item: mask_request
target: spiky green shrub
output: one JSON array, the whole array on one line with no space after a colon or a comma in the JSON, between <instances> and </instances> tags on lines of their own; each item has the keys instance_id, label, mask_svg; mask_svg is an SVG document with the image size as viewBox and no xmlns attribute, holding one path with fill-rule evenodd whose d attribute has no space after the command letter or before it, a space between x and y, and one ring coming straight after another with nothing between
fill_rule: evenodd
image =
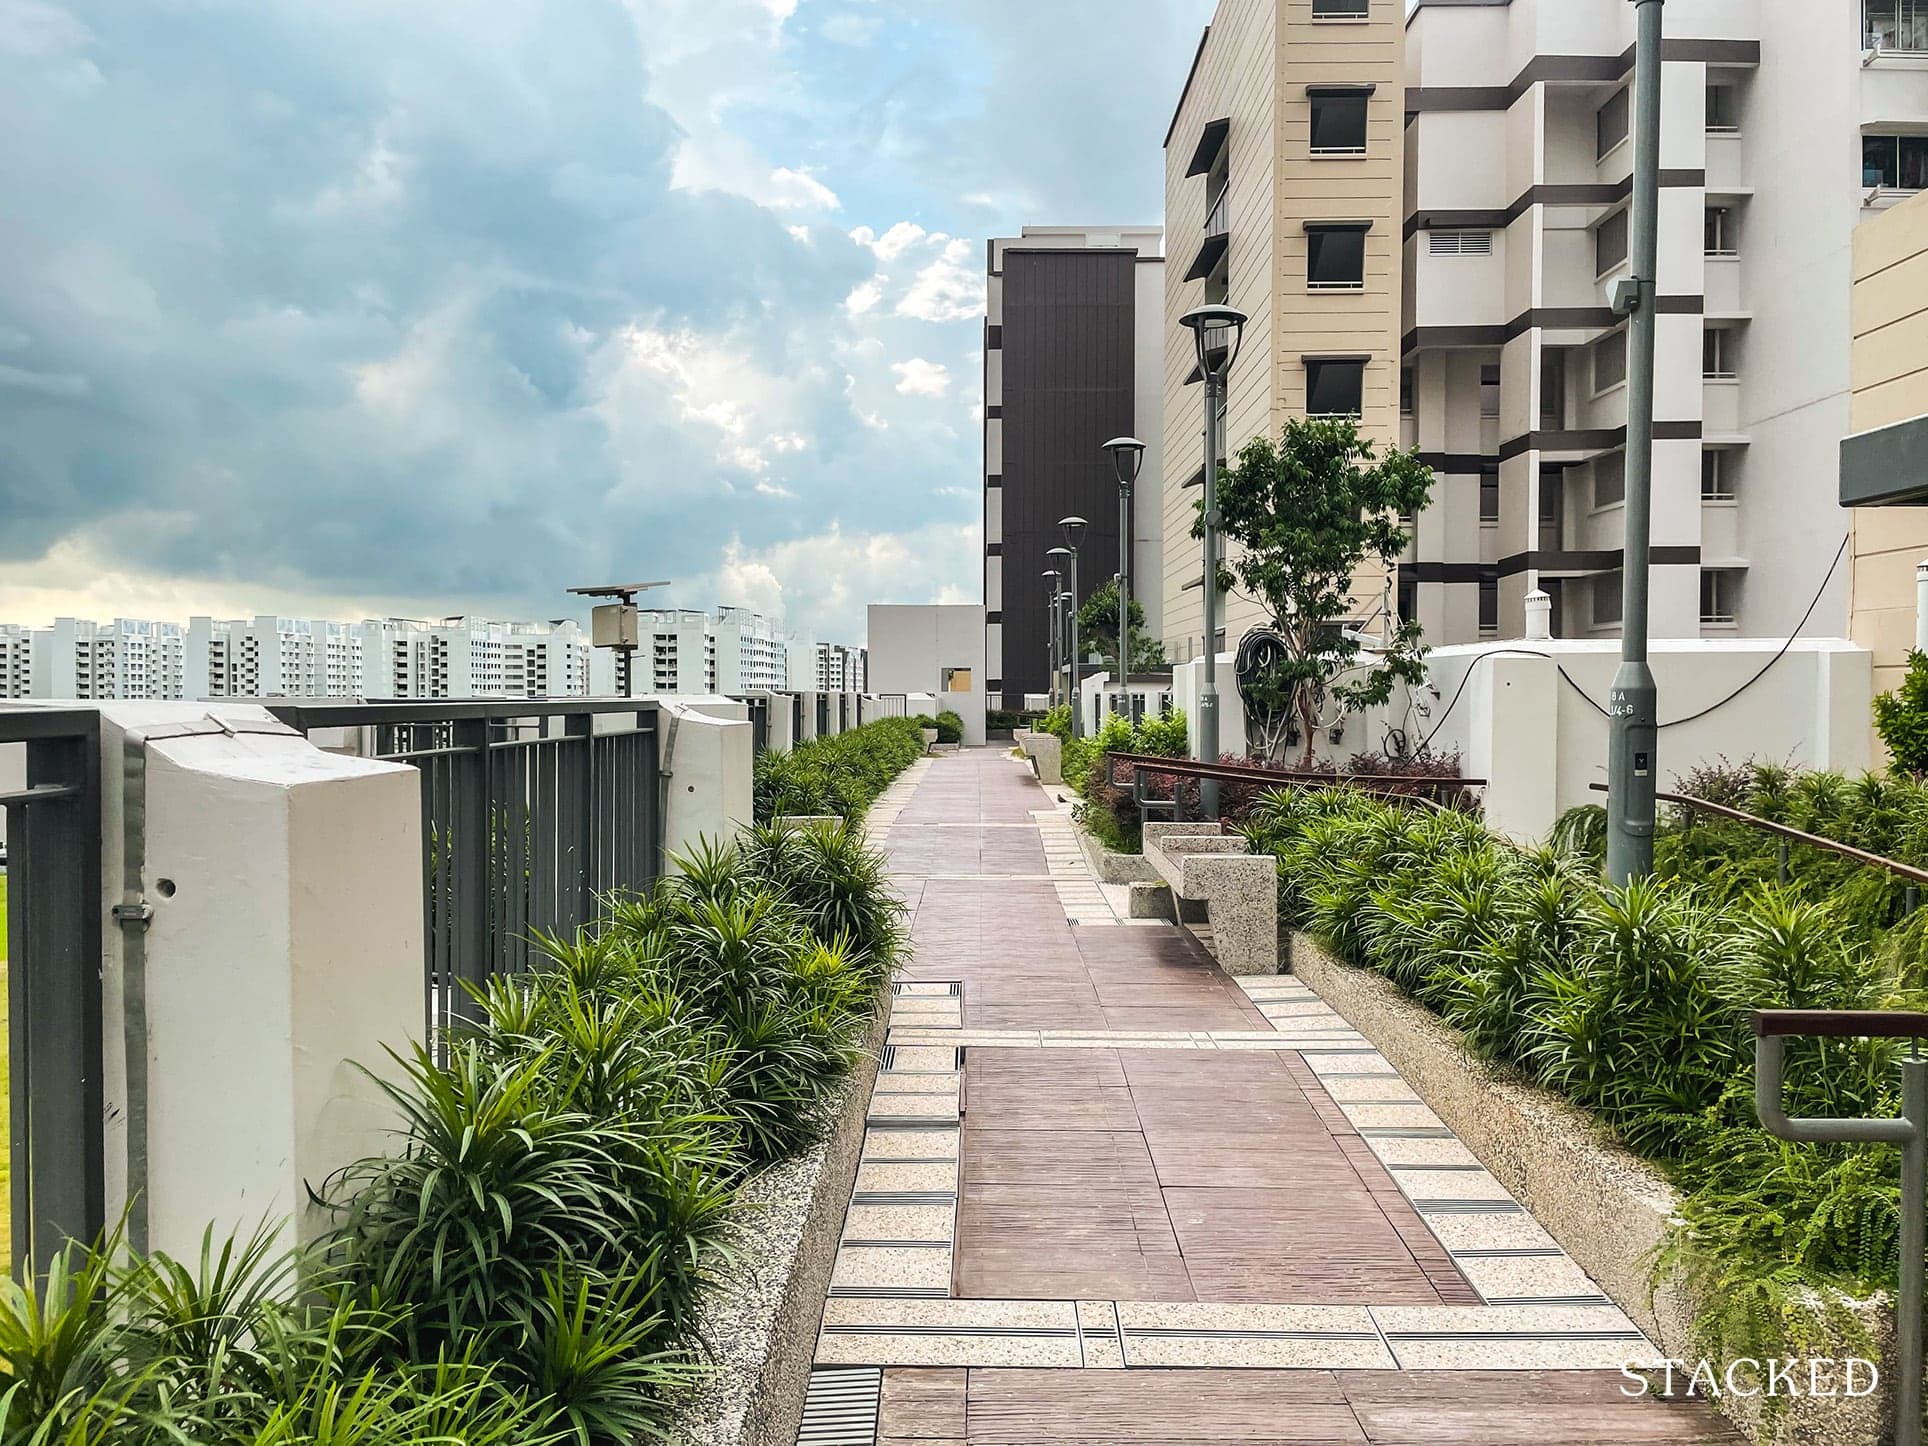
<instances>
[{"instance_id":1,"label":"spiky green shrub","mask_svg":"<svg viewBox=\"0 0 1928 1446\"><path fill-rule=\"evenodd\" d=\"M839 815L847 819L858 819L887 784L924 753L924 747L917 718L881 719L840 734L805 741L786 752L767 751L757 756L754 767L754 810L757 823L767 823L781 816Z\"/></svg>"}]
</instances>

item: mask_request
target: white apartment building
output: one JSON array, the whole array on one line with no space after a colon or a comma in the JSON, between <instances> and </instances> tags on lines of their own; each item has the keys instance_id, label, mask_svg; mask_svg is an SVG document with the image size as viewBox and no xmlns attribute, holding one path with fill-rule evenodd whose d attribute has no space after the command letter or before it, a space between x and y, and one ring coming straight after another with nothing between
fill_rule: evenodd
<instances>
[{"instance_id":1,"label":"white apartment building","mask_svg":"<svg viewBox=\"0 0 1928 1446\"><path fill-rule=\"evenodd\" d=\"M188 623L184 688L177 696L189 698L256 697L351 697L357 695L362 674L362 638L357 624L260 614L252 619L226 620L195 616Z\"/></svg>"},{"instance_id":2,"label":"white apartment building","mask_svg":"<svg viewBox=\"0 0 1928 1446\"><path fill-rule=\"evenodd\" d=\"M549 623L501 622L466 616L433 621L402 619L371 620L361 624L361 695L370 698L427 699L460 698L537 698L587 695L589 691L589 641L578 624L568 620Z\"/></svg>"},{"instance_id":3,"label":"white apartment building","mask_svg":"<svg viewBox=\"0 0 1928 1446\"><path fill-rule=\"evenodd\" d=\"M86 700L127 699L177 699L183 696L184 636L179 624L120 618L106 624L61 617L50 628L29 630L13 626L12 662L0 668L0 674L11 687L19 687L18 638L27 636L26 691L7 695Z\"/></svg>"},{"instance_id":4,"label":"white apartment building","mask_svg":"<svg viewBox=\"0 0 1928 1446\"><path fill-rule=\"evenodd\" d=\"M0 700L31 697L31 630L19 624L0 624Z\"/></svg>"},{"instance_id":5,"label":"white apartment building","mask_svg":"<svg viewBox=\"0 0 1928 1446\"><path fill-rule=\"evenodd\" d=\"M687 609L643 610L639 615L639 652L635 661L637 693L733 694L756 690L781 690L789 685L789 644L778 623L748 609L725 606L712 613Z\"/></svg>"},{"instance_id":6,"label":"white apartment building","mask_svg":"<svg viewBox=\"0 0 1928 1446\"><path fill-rule=\"evenodd\" d=\"M830 643L821 643L816 648L814 687L819 692L838 693L867 691L867 649Z\"/></svg>"},{"instance_id":7,"label":"white apartment building","mask_svg":"<svg viewBox=\"0 0 1928 1446\"><path fill-rule=\"evenodd\" d=\"M1406 31L1402 438L1432 462L1440 480L1399 576L1399 605L1438 644L1522 631L1524 595L1537 586L1552 595L1558 636L1613 636L1619 629L1625 493L1626 326L1607 306L1607 288L1628 274L1634 8L1623 0L1413 0ZM1848 568L1829 569L1848 527L1835 500L1839 440L1849 432L1851 235L1859 221L1928 184L1928 0L1669 0L1664 15L1652 571L1652 630L1661 637L1845 633Z\"/></svg>"}]
</instances>

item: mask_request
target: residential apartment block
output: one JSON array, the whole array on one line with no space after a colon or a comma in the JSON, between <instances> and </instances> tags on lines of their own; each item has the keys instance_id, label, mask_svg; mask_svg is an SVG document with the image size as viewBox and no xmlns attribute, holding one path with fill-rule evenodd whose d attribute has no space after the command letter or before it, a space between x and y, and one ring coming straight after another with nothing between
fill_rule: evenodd
<instances>
[{"instance_id":1,"label":"residential apartment block","mask_svg":"<svg viewBox=\"0 0 1928 1446\"><path fill-rule=\"evenodd\" d=\"M1163 632L1170 657L1183 662L1204 649L1201 546L1191 534L1203 474L1203 396L1191 333L1178 323L1184 313L1206 303L1228 303L1250 317L1228 382L1224 433L1228 458L1256 436L1276 436L1286 417L1358 415L1367 434L1387 444L1398 439L1402 145L1402 0L1222 0L1192 62L1165 141L1166 249L1163 319ZM1235 591L1225 599L1218 647L1231 647L1262 618L1258 606ZM1356 588L1359 620L1376 616L1390 601L1387 579L1362 575Z\"/></svg>"},{"instance_id":2,"label":"residential apartment block","mask_svg":"<svg viewBox=\"0 0 1928 1446\"><path fill-rule=\"evenodd\" d=\"M867 649L829 643L819 643L816 650L815 689L821 693L867 692L868 656ZM800 686L801 680L793 680L793 685Z\"/></svg>"},{"instance_id":3,"label":"residential apartment block","mask_svg":"<svg viewBox=\"0 0 1928 1446\"><path fill-rule=\"evenodd\" d=\"M639 616L640 651L637 661L637 692L731 695L754 690L783 690L789 683L789 649L779 623L747 609L725 606L712 613L687 609L642 611Z\"/></svg>"},{"instance_id":4,"label":"residential apartment block","mask_svg":"<svg viewBox=\"0 0 1928 1446\"><path fill-rule=\"evenodd\" d=\"M1629 268L1634 7L1621 0L1414 0L1406 40L1402 437L1430 459L1441 479L1399 575L1400 606L1438 643L1520 633L1528 590L1550 593L1558 636L1614 635L1619 630L1624 528L1627 335L1606 294ZM1849 430L1851 238L1857 223L1928 183L1928 7L1919 0L1832 0L1822 3L1669 0L1664 13L1651 621L1656 636L1840 634L1846 630L1849 567L1835 565L1847 526L1834 496L1838 441Z\"/></svg>"},{"instance_id":5,"label":"residential apartment block","mask_svg":"<svg viewBox=\"0 0 1928 1446\"><path fill-rule=\"evenodd\" d=\"M1126 529L1130 539L1133 590L1156 633L1164 602L1162 493L1165 275L1160 227L1025 227L1020 236L989 241L984 362L984 604L988 707L1022 709L1026 695L1044 693L1049 679L1049 551L1063 543L1059 521L1077 515L1089 523L1078 562L1080 602L1118 573L1121 554L1119 487L1113 462L1102 446L1113 438L1133 434L1148 445Z\"/></svg>"},{"instance_id":6,"label":"residential apartment block","mask_svg":"<svg viewBox=\"0 0 1928 1446\"><path fill-rule=\"evenodd\" d=\"M394 619L348 622L263 615L250 619L192 618L187 625L120 618L108 624L64 618L41 630L0 623L0 696L90 700L300 697L411 699L578 696L589 693L589 642L577 623L507 623L468 618L425 621Z\"/></svg>"}]
</instances>

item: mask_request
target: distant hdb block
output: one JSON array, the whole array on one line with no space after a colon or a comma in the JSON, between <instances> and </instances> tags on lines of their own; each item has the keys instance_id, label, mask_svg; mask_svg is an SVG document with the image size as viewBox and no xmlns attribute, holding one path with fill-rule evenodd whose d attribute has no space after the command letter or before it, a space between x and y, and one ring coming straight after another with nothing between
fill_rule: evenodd
<instances>
[{"instance_id":1,"label":"distant hdb block","mask_svg":"<svg viewBox=\"0 0 1928 1446\"><path fill-rule=\"evenodd\" d=\"M597 605L592 611L592 641L594 646L603 648L634 649L639 646L639 611L636 606L627 604Z\"/></svg>"}]
</instances>

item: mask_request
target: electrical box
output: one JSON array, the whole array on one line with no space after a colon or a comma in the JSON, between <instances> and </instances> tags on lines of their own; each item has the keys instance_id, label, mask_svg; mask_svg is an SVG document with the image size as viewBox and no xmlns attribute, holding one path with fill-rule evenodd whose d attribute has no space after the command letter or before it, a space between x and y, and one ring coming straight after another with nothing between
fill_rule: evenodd
<instances>
[{"instance_id":1,"label":"electrical box","mask_svg":"<svg viewBox=\"0 0 1928 1446\"><path fill-rule=\"evenodd\" d=\"M592 642L595 647L634 650L639 646L639 610L634 604L608 604L596 606L592 611Z\"/></svg>"}]
</instances>

